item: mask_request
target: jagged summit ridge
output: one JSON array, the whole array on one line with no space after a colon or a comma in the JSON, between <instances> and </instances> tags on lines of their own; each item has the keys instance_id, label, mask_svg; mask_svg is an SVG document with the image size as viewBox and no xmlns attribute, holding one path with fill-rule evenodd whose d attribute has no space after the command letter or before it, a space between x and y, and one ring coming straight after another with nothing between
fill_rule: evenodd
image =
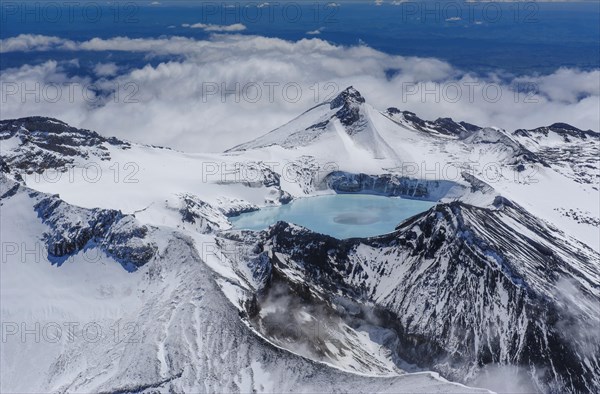
<instances>
[{"instance_id":1,"label":"jagged summit ridge","mask_svg":"<svg viewBox=\"0 0 600 394\"><path fill-rule=\"evenodd\" d=\"M14 119L0 120L0 139L4 140L17 135L24 139L28 137L32 139L37 137L39 139L46 138L49 143L51 139L56 139L63 137L62 142L68 142L67 137L78 138L77 143L88 146L95 145L101 142L107 142L114 145L123 145L127 143L114 137L105 138L96 132L90 130L77 128L55 118L38 116L27 117Z\"/></svg>"},{"instance_id":2,"label":"jagged summit ridge","mask_svg":"<svg viewBox=\"0 0 600 394\"><path fill-rule=\"evenodd\" d=\"M524 137L539 138L540 135L547 137L553 132L562 137L564 142L571 142L570 138L574 138L582 140L585 140L589 138L594 139L600 139L600 133L590 130L583 130L565 123L555 123L549 126L540 127L533 129L517 129L513 134L517 136Z\"/></svg>"},{"instance_id":3,"label":"jagged summit ridge","mask_svg":"<svg viewBox=\"0 0 600 394\"><path fill-rule=\"evenodd\" d=\"M73 127L64 122L53 118L34 116L0 121L0 141L2 141L2 171L17 173L23 172L28 174L35 173L40 173L47 169L51 168L63 170L77 162L92 159L105 161L110 159L109 147L115 147L119 149L129 149L131 144L113 137L104 137L93 131Z\"/></svg>"},{"instance_id":4,"label":"jagged summit ridge","mask_svg":"<svg viewBox=\"0 0 600 394\"><path fill-rule=\"evenodd\" d=\"M354 88L353 86L349 86L337 96L330 102L330 108L335 109L341 107L345 105L359 105L365 103L366 101L359 91Z\"/></svg>"},{"instance_id":5,"label":"jagged summit ridge","mask_svg":"<svg viewBox=\"0 0 600 394\"><path fill-rule=\"evenodd\" d=\"M295 150L307 148L307 154L312 154L316 151L330 152L332 147L348 158L366 157L365 159L387 160L392 168L400 162L420 162L424 155L433 156L437 154L431 147L446 145L435 149L440 151L460 149L466 155L473 154L472 160L482 160L474 154L480 152L479 156L486 155L485 160L506 164L524 172L527 165L534 163L546 164L510 134L501 129L478 126L467 122L457 122L450 118L439 118L434 121L423 120L412 112L391 107L382 112L370 106L358 90L351 86L344 90L333 99L309 110L285 125L252 141L236 146L227 152L240 151L278 146ZM449 156L448 160L456 159Z\"/></svg>"},{"instance_id":6,"label":"jagged summit ridge","mask_svg":"<svg viewBox=\"0 0 600 394\"><path fill-rule=\"evenodd\" d=\"M386 110L385 114L393 120L406 123L417 130L428 133L437 133L449 136L459 136L471 132L475 132L483 128L482 127L462 121L458 122L455 121L451 118L439 118L433 121L423 120L414 113L410 111L403 111L395 107L391 107Z\"/></svg>"},{"instance_id":7,"label":"jagged summit ridge","mask_svg":"<svg viewBox=\"0 0 600 394\"><path fill-rule=\"evenodd\" d=\"M339 108L335 115L344 126L348 127L360 120L360 105L366 102L363 96L351 86L347 88L331 101L330 106L331 110Z\"/></svg>"}]
</instances>

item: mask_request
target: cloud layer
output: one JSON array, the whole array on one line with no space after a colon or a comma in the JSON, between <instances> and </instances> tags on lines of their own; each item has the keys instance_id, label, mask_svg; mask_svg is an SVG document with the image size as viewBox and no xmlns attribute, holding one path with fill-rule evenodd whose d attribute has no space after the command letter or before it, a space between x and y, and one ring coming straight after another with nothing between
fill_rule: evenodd
<instances>
[{"instance_id":1,"label":"cloud layer","mask_svg":"<svg viewBox=\"0 0 600 394\"><path fill-rule=\"evenodd\" d=\"M183 24L182 27L186 27L198 29L202 29L209 32L237 32L241 31L246 30L246 25L239 23L228 25L218 25L212 24L196 23L194 24Z\"/></svg>"},{"instance_id":2,"label":"cloud layer","mask_svg":"<svg viewBox=\"0 0 600 394\"><path fill-rule=\"evenodd\" d=\"M600 70L588 71L561 69L549 75L525 76L509 79L498 75L478 76L463 72L438 59L392 56L363 45L349 47L337 46L316 38L293 42L260 36L215 34L206 40L178 37L151 39L135 39L119 37L78 42L57 37L26 34L0 41L0 52L63 50L77 59L78 51L118 51L140 53L140 58L159 56L172 59L128 70L113 63L97 63L94 76L74 76L66 71L66 64L49 59L45 63L4 70L0 75L2 86L2 118L36 115L53 116L77 126L96 130L101 133L144 143L163 145L188 151L219 151L256 137L280 125L351 84L361 91L369 103L381 110L393 106L415 112L423 118L451 117L484 126L498 126L510 130L548 125L554 122L567 122L581 128L599 130Z\"/></svg>"}]
</instances>

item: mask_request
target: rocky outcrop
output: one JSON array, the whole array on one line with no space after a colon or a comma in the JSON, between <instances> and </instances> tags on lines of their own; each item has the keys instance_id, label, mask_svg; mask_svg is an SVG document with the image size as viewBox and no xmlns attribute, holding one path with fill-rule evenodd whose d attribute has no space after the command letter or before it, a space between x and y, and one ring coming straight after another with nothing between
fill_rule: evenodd
<instances>
[{"instance_id":1,"label":"rocky outcrop","mask_svg":"<svg viewBox=\"0 0 600 394\"><path fill-rule=\"evenodd\" d=\"M550 132L554 132L562 137L564 142L571 142L573 138L582 140L586 140L589 138L596 139L600 138L600 133L589 130L583 130L565 123L555 123L549 126L536 128L528 130L524 129L518 129L512 134L522 137L534 137L540 134L547 137Z\"/></svg>"},{"instance_id":2,"label":"rocky outcrop","mask_svg":"<svg viewBox=\"0 0 600 394\"><path fill-rule=\"evenodd\" d=\"M344 126L351 126L360 120L360 105L366 102L365 100L359 92L351 86L342 92L330 102L330 109L340 109L335 113L335 117L337 117Z\"/></svg>"},{"instance_id":3,"label":"rocky outcrop","mask_svg":"<svg viewBox=\"0 0 600 394\"><path fill-rule=\"evenodd\" d=\"M389 174L376 175L360 174L353 174L339 171L335 171L327 175L322 181L317 189L329 189L333 190L337 193L350 193L373 194L408 198L432 201L437 201L448 193L451 188L460 186L454 182L442 180L421 180Z\"/></svg>"},{"instance_id":4,"label":"rocky outcrop","mask_svg":"<svg viewBox=\"0 0 600 394\"><path fill-rule=\"evenodd\" d=\"M152 229L137 222L133 216L123 214L119 211L106 209L85 209L68 204L55 195L50 195L34 191L4 177L1 181L3 193L0 198L0 206L4 200L15 197L19 193L27 194L36 201L34 207L41 222L49 227L44 236L49 260L59 265L65 261L71 256L87 248L98 248L118 261L128 270L134 270L150 261L154 257L157 247L147 239L148 234Z\"/></svg>"},{"instance_id":5,"label":"rocky outcrop","mask_svg":"<svg viewBox=\"0 0 600 394\"><path fill-rule=\"evenodd\" d=\"M27 117L25 118L5 120L0 121L0 141L13 140L17 146L10 152L4 152L3 160L5 163L2 167L10 168L14 174L23 174L41 173L48 169L54 169L64 171L78 160L90 161L97 160L110 160L109 146L116 146L122 149L130 149L130 144L113 137L106 138L93 131L82 129L78 129L58 120L44 117Z\"/></svg>"},{"instance_id":6,"label":"rocky outcrop","mask_svg":"<svg viewBox=\"0 0 600 394\"><path fill-rule=\"evenodd\" d=\"M414 113L409 111L402 111L394 107L389 107L384 114L384 115L396 122L402 121L406 123L416 130L428 133L432 133L457 137L466 132L473 132L481 129L481 127L465 122L456 122L450 118L439 118L433 121L423 120Z\"/></svg>"}]
</instances>

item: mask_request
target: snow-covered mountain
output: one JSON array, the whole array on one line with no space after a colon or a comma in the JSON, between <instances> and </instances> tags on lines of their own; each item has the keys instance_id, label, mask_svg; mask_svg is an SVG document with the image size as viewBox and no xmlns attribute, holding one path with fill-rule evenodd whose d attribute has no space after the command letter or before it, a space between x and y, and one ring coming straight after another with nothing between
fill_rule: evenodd
<instances>
[{"instance_id":1,"label":"snow-covered mountain","mask_svg":"<svg viewBox=\"0 0 600 394\"><path fill-rule=\"evenodd\" d=\"M460 198L480 206L490 206L494 192L517 202L533 214L548 221L597 250L600 246L597 223L600 213L598 188L600 169L597 158L600 154L600 132L584 131L562 123L531 130L518 130L511 132L491 127L481 127L447 118L426 121L407 111L401 111L393 107L383 111L376 110L351 86L333 100L312 108L287 124L259 138L231 149L228 154L256 157L266 161L286 162L291 157L310 157L337 170L354 174L391 175L418 180L431 180L453 182L471 189L471 182L465 182L465 175L488 184L495 191L478 197L452 188L446 199ZM333 171L323 171L320 181Z\"/></svg>"},{"instance_id":2,"label":"snow-covered mountain","mask_svg":"<svg viewBox=\"0 0 600 394\"><path fill-rule=\"evenodd\" d=\"M600 390L600 287L600 209L599 172L600 134L563 124L512 132L445 119L427 121L410 112L391 107L380 112L351 86L332 100L313 107L277 130L220 154L193 154L118 140L72 127L56 119L34 117L0 121L2 246L2 392L337 392L486 392L463 385L508 391L593 392ZM401 223L393 233L366 239L338 240L282 221L259 232L233 230L230 216L306 197L334 193L370 193L437 202L433 208Z\"/></svg>"},{"instance_id":3,"label":"snow-covered mountain","mask_svg":"<svg viewBox=\"0 0 600 394\"><path fill-rule=\"evenodd\" d=\"M278 145L287 148L291 148L311 146L318 142L342 148L349 154L364 153L366 152L375 159L397 158L396 153L387 143L371 120L370 114L373 108L365 104L365 100L358 91L350 86L330 102L325 102L311 109L285 125L251 142L234 147L231 151L246 150Z\"/></svg>"}]
</instances>

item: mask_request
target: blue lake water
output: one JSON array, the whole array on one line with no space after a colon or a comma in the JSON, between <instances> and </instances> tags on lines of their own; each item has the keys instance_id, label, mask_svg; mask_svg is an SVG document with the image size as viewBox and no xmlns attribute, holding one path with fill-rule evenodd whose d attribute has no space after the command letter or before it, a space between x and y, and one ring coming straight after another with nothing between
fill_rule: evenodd
<instances>
[{"instance_id":1,"label":"blue lake water","mask_svg":"<svg viewBox=\"0 0 600 394\"><path fill-rule=\"evenodd\" d=\"M289 204L277 207L270 207L231 218L234 227L239 229L262 230L279 221L284 221L303 226L316 232L329 235L339 239L358 237L368 237L392 232L399 223L406 219L432 207L435 202L404 199L396 197L388 197L358 194L354 195L346 194L338 194L304 198L295 200Z\"/></svg>"}]
</instances>

